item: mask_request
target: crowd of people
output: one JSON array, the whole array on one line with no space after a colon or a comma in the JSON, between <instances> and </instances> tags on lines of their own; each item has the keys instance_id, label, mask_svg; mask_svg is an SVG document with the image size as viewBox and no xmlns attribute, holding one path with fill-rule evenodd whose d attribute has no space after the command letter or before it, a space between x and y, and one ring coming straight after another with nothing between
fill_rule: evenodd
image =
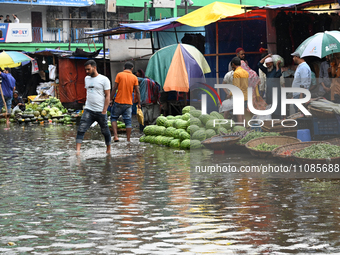
<instances>
[{"instance_id":1,"label":"crowd of people","mask_svg":"<svg viewBox=\"0 0 340 255\"><path fill-rule=\"evenodd\" d=\"M248 87L252 87L252 103L255 109L262 110L273 104L273 88L277 88L277 107L272 116L273 119L281 119L285 117L281 115L281 87L285 87L290 86L294 88L303 88L309 90L312 98L323 97L335 103L340 103L340 54L338 53L326 56L324 61L320 62L315 61L307 63L305 59L297 52L292 53L291 56L295 66L281 68L282 65L281 60L274 60L272 55L267 53L263 54L263 58L257 64L259 75L249 67L246 58L245 50L242 48L236 48L236 56L230 61L228 73L224 76L223 83L228 84L233 84L242 90L244 97L245 109L247 109L247 91ZM229 117L232 110L232 95L230 91L225 89L226 97L220 108L220 112L223 112L225 119ZM302 98L306 96L302 93L294 92L291 96L294 98ZM292 82L288 82L289 78L285 78L285 73L291 74ZM244 117L237 115L237 120L243 123ZM299 109L294 106L295 112Z\"/></svg>"},{"instance_id":2,"label":"crowd of people","mask_svg":"<svg viewBox=\"0 0 340 255\"><path fill-rule=\"evenodd\" d=\"M3 15L0 15L0 23L16 23L20 23L20 21L17 15L16 14L12 14L13 18L13 22L12 21L10 18L10 15L6 15L6 19L4 19Z\"/></svg>"}]
</instances>

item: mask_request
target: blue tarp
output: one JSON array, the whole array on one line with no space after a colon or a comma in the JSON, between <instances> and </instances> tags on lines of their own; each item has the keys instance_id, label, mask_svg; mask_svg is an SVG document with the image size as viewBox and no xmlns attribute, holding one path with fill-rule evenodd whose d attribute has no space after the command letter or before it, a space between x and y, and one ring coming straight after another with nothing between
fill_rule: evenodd
<instances>
[{"instance_id":1,"label":"blue tarp","mask_svg":"<svg viewBox=\"0 0 340 255\"><path fill-rule=\"evenodd\" d=\"M165 29L173 28L178 26L182 26L183 25L175 21L179 18L177 17L174 18L164 19L157 21L141 23L128 23L120 24L119 27L109 29L105 29L93 31L85 32L85 34L97 35L98 34L114 34L131 33L139 31L161 31Z\"/></svg>"},{"instance_id":2,"label":"blue tarp","mask_svg":"<svg viewBox=\"0 0 340 255\"><path fill-rule=\"evenodd\" d=\"M146 31L146 30L150 30L150 31L166 26L170 25L171 23L176 21L179 18L177 17L174 18L164 19L157 21L142 23L136 23L124 24L120 24L121 27L126 27L134 29Z\"/></svg>"},{"instance_id":3,"label":"blue tarp","mask_svg":"<svg viewBox=\"0 0 340 255\"><path fill-rule=\"evenodd\" d=\"M26 1L20 0L0 0L0 3L19 4L39 5L48 6L65 6L78 7L95 5L96 4L95 0L33 0L35 1L27 0Z\"/></svg>"},{"instance_id":4,"label":"blue tarp","mask_svg":"<svg viewBox=\"0 0 340 255\"><path fill-rule=\"evenodd\" d=\"M302 3L296 3L292 4L286 4L276 5L264 6L260 6L257 8L262 9L274 9L285 8L289 8L293 7L297 5L299 5Z\"/></svg>"}]
</instances>

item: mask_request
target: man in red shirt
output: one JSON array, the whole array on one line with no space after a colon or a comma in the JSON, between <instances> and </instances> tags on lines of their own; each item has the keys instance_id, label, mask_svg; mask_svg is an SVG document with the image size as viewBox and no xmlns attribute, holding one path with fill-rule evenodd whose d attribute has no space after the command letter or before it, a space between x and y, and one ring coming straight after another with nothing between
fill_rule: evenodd
<instances>
[{"instance_id":1,"label":"man in red shirt","mask_svg":"<svg viewBox=\"0 0 340 255\"><path fill-rule=\"evenodd\" d=\"M133 103L132 94L134 91L138 103L137 107L141 109L140 100L140 94L138 86L139 85L137 77L132 73L133 67L133 63L127 62L124 66L124 71L117 74L113 90L113 94L112 101L114 101L111 112L111 119L114 135L114 143L119 141L117 133L117 121L121 114L122 116L126 127L127 141L130 142L130 139L132 127L131 123L132 111L132 107Z\"/></svg>"}]
</instances>

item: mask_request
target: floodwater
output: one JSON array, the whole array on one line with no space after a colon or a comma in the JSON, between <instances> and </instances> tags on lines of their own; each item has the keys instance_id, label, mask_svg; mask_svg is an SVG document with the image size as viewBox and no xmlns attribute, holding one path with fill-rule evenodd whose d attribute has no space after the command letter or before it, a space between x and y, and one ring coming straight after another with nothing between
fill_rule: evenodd
<instances>
[{"instance_id":1,"label":"floodwater","mask_svg":"<svg viewBox=\"0 0 340 255\"><path fill-rule=\"evenodd\" d=\"M205 150L182 154L174 154L173 149L147 144L140 144L135 137L130 145L123 141L113 144L111 156L105 155L104 139L96 127L86 134L81 155L77 156L74 151L76 130L75 126L70 127L50 125L46 126L12 126L9 131L0 126L1 155L0 168L0 254L191 254L243 254L340 253L340 243L339 182L334 180L280 178L236 178L223 174L216 175L196 172L190 167L193 163L198 165L212 158L238 165L247 163L258 164L275 162L257 159L245 154L214 155L211 151Z\"/></svg>"}]
</instances>

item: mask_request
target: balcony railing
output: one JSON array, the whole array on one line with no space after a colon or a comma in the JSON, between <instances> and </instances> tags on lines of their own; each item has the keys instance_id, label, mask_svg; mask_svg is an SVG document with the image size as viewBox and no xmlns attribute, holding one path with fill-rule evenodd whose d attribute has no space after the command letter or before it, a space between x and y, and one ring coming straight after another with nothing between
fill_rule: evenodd
<instances>
[{"instance_id":1,"label":"balcony railing","mask_svg":"<svg viewBox=\"0 0 340 255\"><path fill-rule=\"evenodd\" d=\"M48 28L46 31L41 28L37 27L32 27L32 42L37 43L47 42L62 43L62 42L69 43L69 42L74 43L86 43L90 42L101 43L103 42L102 37L96 37L92 38L92 35L85 34L85 32L94 31L99 29L85 28L71 28L71 30L64 30L60 28ZM149 32L145 34L142 32L137 32L135 33L122 35L119 37L109 37L112 39L137 39L150 38Z\"/></svg>"}]
</instances>

